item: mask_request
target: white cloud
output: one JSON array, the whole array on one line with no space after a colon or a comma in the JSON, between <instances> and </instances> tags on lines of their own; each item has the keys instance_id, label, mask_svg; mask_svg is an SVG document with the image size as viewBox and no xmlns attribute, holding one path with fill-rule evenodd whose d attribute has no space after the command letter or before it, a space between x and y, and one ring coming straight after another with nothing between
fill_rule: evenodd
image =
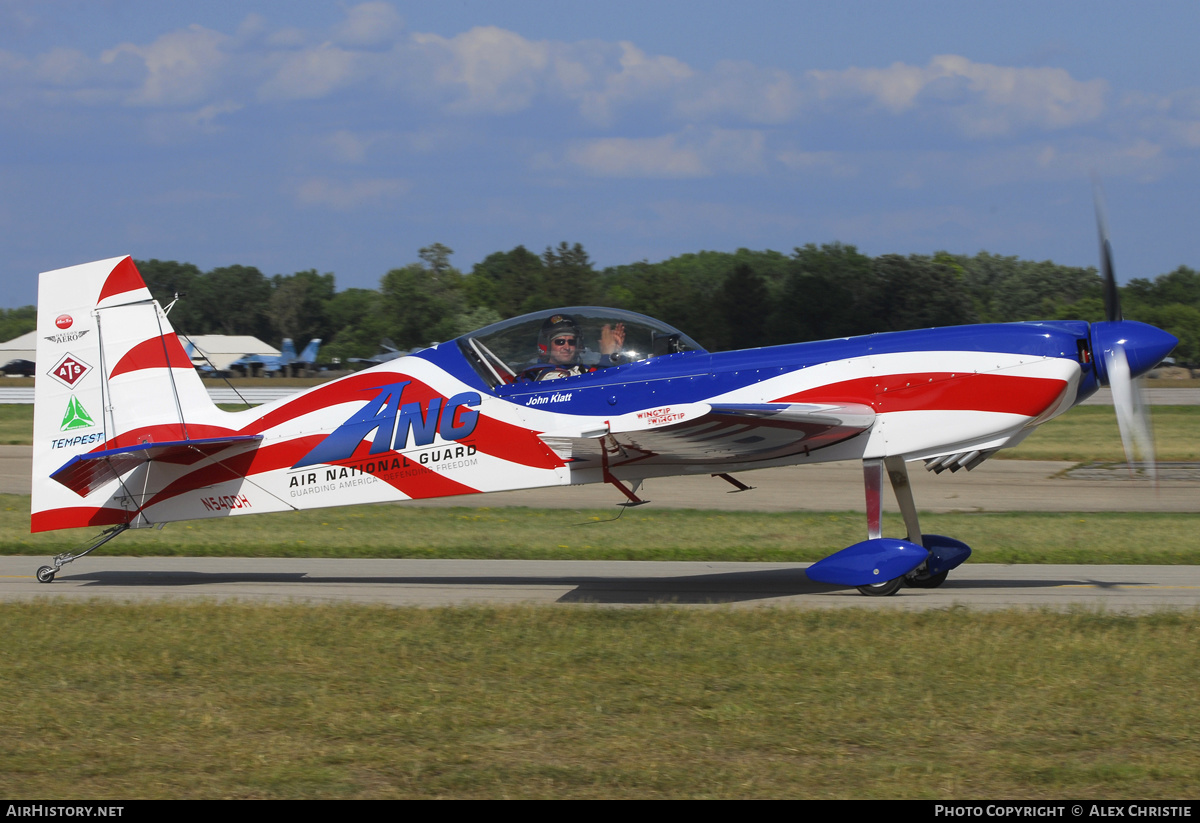
<instances>
[{"instance_id":1,"label":"white cloud","mask_svg":"<svg viewBox=\"0 0 1200 823\"><path fill-rule=\"evenodd\" d=\"M244 107L232 101L207 105L185 116L187 121L199 129L208 132L218 129L217 119L221 116L234 113L240 110Z\"/></svg>"},{"instance_id":2,"label":"white cloud","mask_svg":"<svg viewBox=\"0 0 1200 823\"><path fill-rule=\"evenodd\" d=\"M34 70L35 75L40 82L57 86L76 86L86 82L94 70L92 62L83 52L71 49L57 48L38 56Z\"/></svg>"},{"instance_id":3,"label":"white cloud","mask_svg":"<svg viewBox=\"0 0 1200 823\"><path fill-rule=\"evenodd\" d=\"M204 105L197 109L184 111L170 110L152 112L144 121L145 131L150 141L162 145L177 144L198 135L208 135L218 133L224 129L221 119L242 109L242 105L232 101Z\"/></svg>"},{"instance_id":4,"label":"white cloud","mask_svg":"<svg viewBox=\"0 0 1200 823\"><path fill-rule=\"evenodd\" d=\"M308 37L302 29L295 27L286 27L271 32L266 35L265 42L269 47L289 50L302 47L308 42Z\"/></svg>"},{"instance_id":5,"label":"white cloud","mask_svg":"<svg viewBox=\"0 0 1200 823\"><path fill-rule=\"evenodd\" d=\"M1146 181L1158 179L1178 165L1159 145L1139 138L1115 140L1107 136L1099 137L1088 136L1054 141L1041 140L978 153L955 164L940 155L934 155L919 162L923 172L930 175L941 174L940 183L953 184L945 175L952 172L975 187L1008 186L1033 182L1085 182L1092 173L1099 173L1103 179L1126 177Z\"/></svg>"},{"instance_id":6,"label":"white cloud","mask_svg":"<svg viewBox=\"0 0 1200 823\"><path fill-rule=\"evenodd\" d=\"M650 178L676 178L703 177L730 172L754 173L763 170L765 138L761 132L746 130L718 130L694 131L649 138L603 138L579 142L568 149L566 156L568 162L596 176Z\"/></svg>"},{"instance_id":7,"label":"white cloud","mask_svg":"<svg viewBox=\"0 0 1200 823\"><path fill-rule=\"evenodd\" d=\"M814 171L823 172L834 177L849 177L857 175L859 171L856 164L852 162L848 154L842 152L824 151L802 151L789 149L777 153L775 158L790 170L803 172Z\"/></svg>"},{"instance_id":8,"label":"white cloud","mask_svg":"<svg viewBox=\"0 0 1200 823\"><path fill-rule=\"evenodd\" d=\"M186 105L199 102L219 88L222 72L230 60L222 47L230 40L227 35L192 24L186 29L169 32L145 47L125 43L103 53L101 63L117 63L123 55L134 55L144 63L147 75L141 89L132 97L130 102L148 105Z\"/></svg>"},{"instance_id":9,"label":"white cloud","mask_svg":"<svg viewBox=\"0 0 1200 823\"><path fill-rule=\"evenodd\" d=\"M399 178L384 178L341 181L323 177L314 177L299 183L295 188L296 199L301 205L331 208L337 211L349 211L365 205L373 205L396 199L406 193L411 187L410 181Z\"/></svg>"},{"instance_id":10,"label":"white cloud","mask_svg":"<svg viewBox=\"0 0 1200 823\"><path fill-rule=\"evenodd\" d=\"M675 111L685 118L736 118L755 123L781 123L793 119L799 114L806 95L810 96L792 76L785 71L759 68L745 62L721 61L712 71L698 77L675 102Z\"/></svg>"},{"instance_id":11,"label":"white cloud","mask_svg":"<svg viewBox=\"0 0 1200 823\"><path fill-rule=\"evenodd\" d=\"M865 95L896 115L915 109L947 112L963 133L975 137L1007 134L1021 128L1061 129L1098 119L1104 112L1108 85L1104 80L1078 81L1059 68L1019 68L977 63L958 55L935 56L925 68L896 63L885 69L852 68L842 71L814 71L807 73L819 98L827 101Z\"/></svg>"},{"instance_id":12,"label":"white cloud","mask_svg":"<svg viewBox=\"0 0 1200 823\"><path fill-rule=\"evenodd\" d=\"M1104 80L1078 81L1063 69L1007 67L975 62L960 55L937 55L925 67L898 63L882 68L860 67L795 74L742 61L719 61L711 70L699 70L671 56L649 54L629 41L533 41L496 26L478 26L451 37L404 31L404 21L389 3L371 2L350 6L340 22L324 31L271 30L263 17L249 14L232 36L195 25L165 33L146 46L126 42L104 52L97 63L79 52L64 49L45 53L31 62L15 55L0 55L0 63L18 63L17 81L34 73L42 84L126 90L126 101L145 106L198 106L323 99L340 94L398 95L400 103L428 113L446 112L469 117L510 114L555 104L571 106L589 123L613 131L632 124L640 134L685 126L702 129L809 123L832 112L934 115L969 137L1007 135L1019 130L1057 130L1097 120L1105 113L1108 88ZM710 165L705 158L676 156L668 168L700 174ZM1177 127L1180 142L1192 146L1194 129ZM641 151L663 150L663 144L650 142ZM612 156L612 147L596 146L594 152ZM1200 118L1175 116L1186 124Z\"/></svg>"},{"instance_id":13,"label":"white cloud","mask_svg":"<svg viewBox=\"0 0 1200 823\"><path fill-rule=\"evenodd\" d=\"M1121 100L1115 131L1128 138L1136 137L1154 142L1165 149L1181 149L1190 151L1200 146L1200 89L1193 88L1180 91L1170 95L1154 95L1143 93L1127 93Z\"/></svg>"},{"instance_id":14,"label":"white cloud","mask_svg":"<svg viewBox=\"0 0 1200 823\"><path fill-rule=\"evenodd\" d=\"M527 108L544 85L544 73L551 60L547 44L531 42L510 31L489 26L475 28L449 39L431 34L418 34L413 37L414 42L426 48L438 61L435 78L442 85L459 88L461 97L450 105L453 110L465 113L508 113Z\"/></svg>"},{"instance_id":15,"label":"white cloud","mask_svg":"<svg viewBox=\"0 0 1200 823\"><path fill-rule=\"evenodd\" d=\"M591 173L600 176L631 177L696 177L707 176L711 173L695 146L682 146L674 135L652 138L605 138L583 142L569 149L566 156L569 161Z\"/></svg>"},{"instance_id":16,"label":"white cloud","mask_svg":"<svg viewBox=\"0 0 1200 823\"><path fill-rule=\"evenodd\" d=\"M367 158L367 153L370 148L381 139L379 135L367 135L346 130L338 130L324 139L324 143L330 150L333 157L337 162L351 164L362 164Z\"/></svg>"},{"instance_id":17,"label":"white cloud","mask_svg":"<svg viewBox=\"0 0 1200 823\"><path fill-rule=\"evenodd\" d=\"M579 92L580 108L585 117L600 124L611 125L618 109L624 106L644 104L651 100L666 98L694 76L693 70L681 61L665 56L650 57L627 40L618 44L620 52L616 67L600 67L596 74L603 78L598 89L584 89Z\"/></svg>"},{"instance_id":18,"label":"white cloud","mask_svg":"<svg viewBox=\"0 0 1200 823\"><path fill-rule=\"evenodd\" d=\"M325 97L361 78L358 55L327 42L313 48L300 50L284 55L270 78L259 87L260 98L267 100L291 100L314 99Z\"/></svg>"},{"instance_id":19,"label":"white cloud","mask_svg":"<svg viewBox=\"0 0 1200 823\"><path fill-rule=\"evenodd\" d=\"M403 28L403 19L390 4L383 2L368 2L350 8L344 21L334 29L334 39L341 45L349 47L370 48L387 47L395 42Z\"/></svg>"}]
</instances>

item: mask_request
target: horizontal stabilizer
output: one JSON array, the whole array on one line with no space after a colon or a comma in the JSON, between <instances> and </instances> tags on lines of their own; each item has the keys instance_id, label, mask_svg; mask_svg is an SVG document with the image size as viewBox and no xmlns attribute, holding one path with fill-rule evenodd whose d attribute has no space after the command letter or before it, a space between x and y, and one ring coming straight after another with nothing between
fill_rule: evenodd
<instances>
[{"instance_id":1,"label":"horizontal stabilizer","mask_svg":"<svg viewBox=\"0 0 1200 823\"><path fill-rule=\"evenodd\" d=\"M147 443L74 456L50 477L83 497L144 463L154 461L185 465L190 465L234 445L263 440L262 434L227 437Z\"/></svg>"}]
</instances>

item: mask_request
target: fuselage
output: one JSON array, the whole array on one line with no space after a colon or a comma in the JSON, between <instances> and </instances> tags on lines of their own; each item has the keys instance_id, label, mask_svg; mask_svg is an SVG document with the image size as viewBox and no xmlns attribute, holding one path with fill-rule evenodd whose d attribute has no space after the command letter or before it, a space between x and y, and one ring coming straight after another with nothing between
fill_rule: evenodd
<instances>
[{"instance_id":1,"label":"fuselage","mask_svg":"<svg viewBox=\"0 0 1200 823\"><path fill-rule=\"evenodd\" d=\"M64 310L93 330L66 343L69 359L98 367L69 385L43 384L35 426L34 530L120 523L142 526L168 521L696 473L723 473L806 462L985 455L1017 443L1039 424L1063 412L1097 389L1104 374L1091 359L1093 329L1104 326L1108 346L1129 347L1131 368L1143 370L1169 335L1137 323L1095 324L1074 321L983 325L896 332L710 354L681 332L645 316L613 309L575 307L517 317L266 405L233 413L214 407L163 315L126 259L92 264L42 276L45 293L56 296L72 283L82 306L42 306L39 326L51 326ZM565 327L579 338L582 368L545 380L539 329ZM78 406L104 413L64 417L63 409Z\"/></svg>"}]
</instances>

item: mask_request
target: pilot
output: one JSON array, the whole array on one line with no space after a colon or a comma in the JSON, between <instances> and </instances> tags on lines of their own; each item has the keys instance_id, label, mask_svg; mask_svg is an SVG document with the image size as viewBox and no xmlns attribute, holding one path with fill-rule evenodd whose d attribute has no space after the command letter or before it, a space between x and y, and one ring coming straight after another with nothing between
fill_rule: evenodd
<instances>
[{"instance_id":1,"label":"pilot","mask_svg":"<svg viewBox=\"0 0 1200 823\"><path fill-rule=\"evenodd\" d=\"M583 351L581 330L571 315L555 314L545 320L539 333L538 347L539 353L538 364L525 371L524 376L538 381L564 378L619 364L625 337L624 323L617 323L614 327L606 323L601 330L600 350L601 354L599 362L594 366L585 365L580 359Z\"/></svg>"}]
</instances>

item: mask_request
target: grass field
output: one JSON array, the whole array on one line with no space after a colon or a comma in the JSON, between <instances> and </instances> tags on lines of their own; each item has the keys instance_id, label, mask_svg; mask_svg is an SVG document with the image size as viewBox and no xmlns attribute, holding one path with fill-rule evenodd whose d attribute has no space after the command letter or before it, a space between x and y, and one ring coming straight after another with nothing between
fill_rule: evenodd
<instances>
[{"instance_id":1,"label":"grass field","mask_svg":"<svg viewBox=\"0 0 1200 823\"><path fill-rule=\"evenodd\" d=\"M1200 790L1200 701L1195 700L1200 624L1195 614L1162 614L1136 618L1096 614L754 610L452 609L64 604L0 604L6 634L23 642L0 644L0 785L8 798L823 798L1191 798Z\"/></svg>"},{"instance_id":2,"label":"grass field","mask_svg":"<svg viewBox=\"0 0 1200 823\"><path fill-rule=\"evenodd\" d=\"M1041 426L1016 448L1003 450L996 457L1009 459L1123 462L1125 458L1113 408L1108 406L1080 406ZM1151 406L1151 415L1157 459L1161 461L1200 461L1200 406Z\"/></svg>"},{"instance_id":3,"label":"grass field","mask_svg":"<svg viewBox=\"0 0 1200 823\"><path fill-rule=\"evenodd\" d=\"M1185 611L1132 617L1099 613L813 610L523 608L395 609L370 607L64 603L0 603L0 730L0 794L12 798L675 798L1180 799L1200 793L1199 613ZM633 509L613 523L611 510L439 509L386 505L176 524L121 536L121 554L807 561L862 538L861 514L699 512ZM975 548L975 562L1200 563L1200 514L1013 514L923 514L926 531L955 535ZM1083 407L1043 427L1010 456L1077 461L1122 459L1111 408ZM0 553L55 554L95 530L28 535L29 497L0 494ZM1161 460L1197 460L1200 409L1160 406L1154 410ZM28 442L31 418L0 405L0 442ZM899 518L888 517L886 532L901 533Z\"/></svg>"},{"instance_id":4,"label":"grass field","mask_svg":"<svg viewBox=\"0 0 1200 823\"><path fill-rule=\"evenodd\" d=\"M611 510L500 508L427 508L395 504L351 507L168 524L166 528L129 531L105 551L138 556L393 557L468 559L612 559L793 562L814 561L865 537L862 513L812 513L714 512L644 508L629 510L618 521ZM1200 513L1162 514L1114 513L923 513L921 522L926 533L949 534L972 545L974 562L1182 564L1200 563ZM29 497L0 494L0 555L53 555L98 533L97 529L29 534ZM885 534L904 534L898 514L885 516Z\"/></svg>"}]
</instances>

